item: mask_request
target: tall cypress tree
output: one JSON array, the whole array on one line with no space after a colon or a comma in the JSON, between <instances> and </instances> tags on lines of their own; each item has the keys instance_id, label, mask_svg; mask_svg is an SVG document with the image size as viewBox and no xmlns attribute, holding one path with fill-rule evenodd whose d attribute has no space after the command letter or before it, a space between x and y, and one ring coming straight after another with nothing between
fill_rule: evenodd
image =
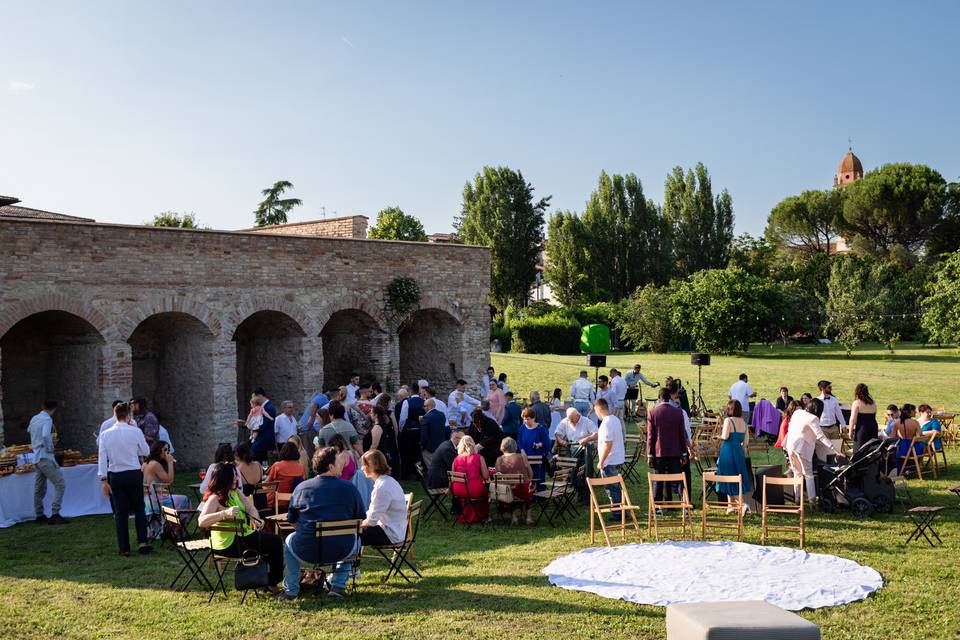
<instances>
[{"instance_id":1,"label":"tall cypress tree","mask_svg":"<svg viewBox=\"0 0 960 640\"><path fill-rule=\"evenodd\" d=\"M666 179L663 209L663 215L671 227L674 258L680 276L686 276L703 269L722 268L727 265L733 234L733 219L732 199L726 189L714 198L708 170L701 162L695 168L684 173L681 167L676 166Z\"/></svg>"}]
</instances>

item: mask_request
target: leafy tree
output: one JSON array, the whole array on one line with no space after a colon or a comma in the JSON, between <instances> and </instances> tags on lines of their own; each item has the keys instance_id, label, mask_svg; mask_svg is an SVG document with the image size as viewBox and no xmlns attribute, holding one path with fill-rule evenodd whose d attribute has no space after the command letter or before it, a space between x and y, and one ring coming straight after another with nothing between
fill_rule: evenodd
<instances>
[{"instance_id":1,"label":"leafy tree","mask_svg":"<svg viewBox=\"0 0 960 640\"><path fill-rule=\"evenodd\" d=\"M401 208L395 206L382 209L378 214L375 225L368 231L368 237L376 239L416 241L427 241L427 237L422 224L415 216L405 214Z\"/></svg>"},{"instance_id":2,"label":"leafy tree","mask_svg":"<svg viewBox=\"0 0 960 640\"><path fill-rule=\"evenodd\" d=\"M701 270L726 267L729 259L730 244L733 238L733 220L732 199L725 189L719 196L713 197L711 180L706 167L699 162L695 168L684 173L681 167L676 166L666 179L663 209L663 215L671 226L675 261L680 273L686 276Z\"/></svg>"},{"instance_id":3,"label":"leafy tree","mask_svg":"<svg viewBox=\"0 0 960 640\"><path fill-rule=\"evenodd\" d=\"M764 238L756 238L748 234L741 234L734 239L731 245L729 266L739 267L753 275L765 277L769 277L778 259L777 249Z\"/></svg>"},{"instance_id":4,"label":"leafy tree","mask_svg":"<svg viewBox=\"0 0 960 640\"><path fill-rule=\"evenodd\" d=\"M771 316L769 292L772 284L769 280L751 275L736 266L725 269L709 269L696 272L681 283L672 298L673 307L672 320L675 328L682 334L688 335L698 350L727 354L746 351L750 342L760 338L763 326Z\"/></svg>"},{"instance_id":5,"label":"leafy tree","mask_svg":"<svg viewBox=\"0 0 960 640\"><path fill-rule=\"evenodd\" d=\"M956 220L949 216L946 207L948 203L946 182L940 174L927 166L901 163L885 165L878 170L867 172L863 178L846 186L840 229L856 249L875 255L903 259L923 252L931 241L943 235L953 235Z\"/></svg>"},{"instance_id":6,"label":"leafy tree","mask_svg":"<svg viewBox=\"0 0 960 640\"><path fill-rule=\"evenodd\" d=\"M648 284L637 289L632 296L625 301L625 308L617 324L621 339L637 349L647 348L656 353L664 353L677 344L679 337L675 335L671 315L662 311L676 291L674 283L661 288Z\"/></svg>"},{"instance_id":7,"label":"leafy tree","mask_svg":"<svg viewBox=\"0 0 960 640\"><path fill-rule=\"evenodd\" d=\"M590 243L588 232L580 217L574 212L560 211L550 216L547 226L548 234L545 251L544 277L549 284L554 297L564 306L569 307L579 305L594 299L594 284L591 280L587 255L587 247Z\"/></svg>"},{"instance_id":8,"label":"leafy tree","mask_svg":"<svg viewBox=\"0 0 960 640\"><path fill-rule=\"evenodd\" d=\"M173 211L165 211L154 216L153 220L146 223L148 226L165 227L192 229L197 229L201 228L194 213L186 213L180 214Z\"/></svg>"},{"instance_id":9,"label":"leafy tree","mask_svg":"<svg viewBox=\"0 0 960 640\"><path fill-rule=\"evenodd\" d=\"M640 180L634 174L612 175L601 172L596 190L590 194L582 220L588 231L589 241L586 246L587 267L591 282L595 283L599 300L618 301L629 296L638 285L650 282L660 283L666 281L669 271L663 259L666 229L655 203L645 198Z\"/></svg>"},{"instance_id":10,"label":"leafy tree","mask_svg":"<svg viewBox=\"0 0 960 640\"><path fill-rule=\"evenodd\" d=\"M285 180L275 182L271 187L262 190L263 200L255 211L255 223L257 227L284 224L288 221L288 214L294 207L303 205L299 198L281 198L285 191L293 188L293 184Z\"/></svg>"},{"instance_id":11,"label":"leafy tree","mask_svg":"<svg viewBox=\"0 0 960 640\"><path fill-rule=\"evenodd\" d=\"M872 257L847 254L836 259L832 264L827 303L827 330L845 347L848 356L858 344L866 340L876 340L886 345L891 351L901 339L914 337L918 330L914 301L922 286L925 271L921 268L910 269L901 263Z\"/></svg>"},{"instance_id":12,"label":"leafy tree","mask_svg":"<svg viewBox=\"0 0 960 640\"><path fill-rule=\"evenodd\" d=\"M831 253L831 246L837 239L837 225L843 211L843 190L834 189L826 191L812 190L785 199L775 206L769 215L765 235L770 243L786 248L827 254Z\"/></svg>"},{"instance_id":13,"label":"leafy tree","mask_svg":"<svg viewBox=\"0 0 960 640\"><path fill-rule=\"evenodd\" d=\"M520 172L503 167L486 167L464 186L461 216L456 219L454 225L458 235L464 242L491 247L491 284L490 291L493 304L502 311L511 302L520 307L526 305L530 290L536 278L538 261L543 248L543 229L545 212L549 205L550 195L534 202L532 185L526 181Z\"/></svg>"},{"instance_id":14,"label":"leafy tree","mask_svg":"<svg viewBox=\"0 0 960 640\"><path fill-rule=\"evenodd\" d=\"M956 251L935 267L927 287L927 297L923 305L922 325L932 340L942 344L960 344L960 251Z\"/></svg>"}]
</instances>

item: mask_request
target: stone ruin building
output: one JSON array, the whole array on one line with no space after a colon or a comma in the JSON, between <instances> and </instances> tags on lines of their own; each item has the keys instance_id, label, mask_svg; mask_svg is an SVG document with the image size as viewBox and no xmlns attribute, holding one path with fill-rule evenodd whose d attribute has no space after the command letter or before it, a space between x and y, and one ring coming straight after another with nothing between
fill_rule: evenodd
<instances>
[{"instance_id":1,"label":"stone ruin building","mask_svg":"<svg viewBox=\"0 0 960 640\"><path fill-rule=\"evenodd\" d=\"M92 452L97 428L110 413L112 400L143 396L169 431L181 463L195 467L209 460L217 443L236 439L236 418L246 416L251 389L261 385L273 401L293 400L299 412L315 391L344 383L354 370L368 380L386 381L389 389L424 378L445 394L459 376L476 384L488 363L490 254L486 248L451 244L366 240L366 217L356 216L237 232L176 229L109 224L17 206L16 198L0 198L0 430L7 444L29 441L25 427L47 397L61 402L55 422L64 446ZM384 289L397 275L415 278L422 293L418 309L398 330L384 320Z\"/></svg>"}]
</instances>

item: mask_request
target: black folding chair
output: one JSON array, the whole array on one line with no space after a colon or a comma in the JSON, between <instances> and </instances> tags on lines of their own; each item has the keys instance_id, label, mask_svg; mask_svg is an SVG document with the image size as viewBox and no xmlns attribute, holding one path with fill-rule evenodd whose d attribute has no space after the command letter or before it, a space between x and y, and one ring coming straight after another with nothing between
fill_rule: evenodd
<instances>
[{"instance_id":1,"label":"black folding chair","mask_svg":"<svg viewBox=\"0 0 960 640\"><path fill-rule=\"evenodd\" d=\"M534 501L540 504L540 511L535 522L536 526L545 514L550 525L555 525L554 518L564 521L564 513L570 500L570 490L574 487L571 480L572 468L557 469L551 481L546 482L546 489L534 492Z\"/></svg>"},{"instance_id":2,"label":"black folding chair","mask_svg":"<svg viewBox=\"0 0 960 640\"><path fill-rule=\"evenodd\" d=\"M643 454L644 448L642 435L629 434L625 436L625 444L633 444L634 446L630 457L621 468L621 475L627 480L632 480L636 482L640 482L642 478L638 466Z\"/></svg>"},{"instance_id":3,"label":"black folding chair","mask_svg":"<svg viewBox=\"0 0 960 640\"><path fill-rule=\"evenodd\" d=\"M436 510L445 521L449 514L444 503L449 490L448 488L430 488L428 482L427 471L423 462L416 462L415 468L422 488L429 502L422 515L425 522Z\"/></svg>"},{"instance_id":4,"label":"black folding chair","mask_svg":"<svg viewBox=\"0 0 960 640\"><path fill-rule=\"evenodd\" d=\"M230 570L231 565L235 566L241 561L240 557L226 555L220 551L213 549L212 540L208 539L210 550L208 556L212 561L217 577L217 583L212 586L210 595L208 599L209 604L219 589L226 598L227 595L223 576ZM244 529L244 525L248 522L248 518L226 518L211 525L207 530L209 535L216 531L241 535ZM244 603L249 590L245 590L240 604Z\"/></svg>"},{"instance_id":5,"label":"black folding chair","mask_svg":"<svg viewBox=\"0 0 960 640\"><path fill-rule=\"evenodd\" d=\"M170 589L174 589L177 583L186 572L190 570L190 576L178 591L185 591L195 579L213 592L213 587L203 571L203 566L211 552L208 538L191 539L181 520L181 512L173 508L162 506L162 512L163 520L171 534L175 548L183 563L183 567L170 584ZM197 558L203 554L203 559L198 562Z\"/></svg>"},{"instance_id":6,"label":"black folding chair","mask_svg":"<svg viewBox=\"0 0 960 640\"><path fill-rule=\"evenodd\" d=\"M405 579L408 583L412 581L403 571L404 564L419 577L423 578L416 567L409 561L409 555L416 541L421 513L422 501L417 501L408 508L407 528L405 537L400 543L387 545L374 545L370 547L379 553L381 557L389 563L388 573L380 581L385 584L391 577L398 575Z\"/></svg>"}]
</instances>

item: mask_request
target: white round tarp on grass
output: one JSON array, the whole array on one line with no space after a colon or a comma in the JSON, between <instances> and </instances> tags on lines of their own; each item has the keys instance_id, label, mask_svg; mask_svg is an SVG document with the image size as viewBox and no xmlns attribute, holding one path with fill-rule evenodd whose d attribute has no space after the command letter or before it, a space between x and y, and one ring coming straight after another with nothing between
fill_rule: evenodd
<instances>
[{"instance_id":1,"label":"white round tarp on grass","mask_svg":"<svg viewBox=\"0 0 960 640\"><path fill-rule=\"evenodd\" d=\"M813 609L845 604L863 599L883 586L883 579L876 570L833 555L813 554L785 547L763 546L728 541L706 542L677 541L648 544L630 544L607 548L589 548L557 558L542 570L553 584L565 589L591 592L603 597L659 606L680 603L761 600L788 610Z\"/></svg>"}]
</instances>

